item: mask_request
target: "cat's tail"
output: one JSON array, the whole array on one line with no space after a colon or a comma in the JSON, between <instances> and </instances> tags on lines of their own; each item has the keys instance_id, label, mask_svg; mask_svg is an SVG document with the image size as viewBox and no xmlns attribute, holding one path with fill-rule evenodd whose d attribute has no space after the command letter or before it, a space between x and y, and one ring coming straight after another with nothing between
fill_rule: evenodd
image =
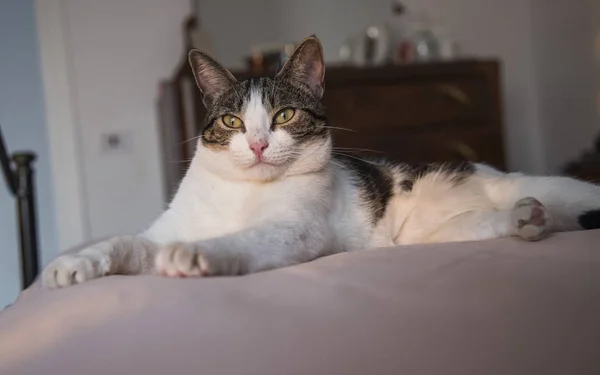
<instances>
[{"instance_id":1,"label":"cat's tail","mask_svg":"<svg viewBox=\"0 0 600 375\"><path fill-rule=\"evenodd\" d=\"M495 171L485 166L479 166L477 175L481 178L486 193L497 209L510 209L520 200L527 197L534 197L543 204L553 217L553 231L564 231L584 229L600 229L600 186L566 177L550 177L526 176L519 173L512 173L506 174Z\"/></svg>"}]
</instances>

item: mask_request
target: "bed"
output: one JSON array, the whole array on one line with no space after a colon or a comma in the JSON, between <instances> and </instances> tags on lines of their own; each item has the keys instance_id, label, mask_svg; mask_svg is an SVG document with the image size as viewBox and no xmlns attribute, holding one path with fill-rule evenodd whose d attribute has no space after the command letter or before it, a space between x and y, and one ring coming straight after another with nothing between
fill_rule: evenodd
<instances>
[{"instance_id":1,"label":"bed","mask_svg":"<svg viewBox=\"0 0 600 375\"><path fill-rule=\"evenodd\" d=\"M36 283L22 294L14 305L0 313L0 375L50 374L209 374L396 374L575 375L600 374L600 230L558 234L535 244L509 238L483 242L401 247L335 255L301 265L247 276L198 279L168 279L156 276L113 276L55 291L44 290Z\"/></svg>"},{"instance_id":2,"label":"bed","mask_svg":"<svg viewBox=\"0 0 600 375\"><path fill-rule=\"evenodd\" d=\"M39 257L37 245L37 228L35 195L34 172L33 164L36 158L35 154L31 152L15 152L10 158L6 148L1 128L0 129L0 166L1 174L8 189L10 194L15 198L17 210L17 217L20 247L19 251L21 271L21 285L23 289L29 286L34 280L38 272Z\"/></svg>"}]
</instances>

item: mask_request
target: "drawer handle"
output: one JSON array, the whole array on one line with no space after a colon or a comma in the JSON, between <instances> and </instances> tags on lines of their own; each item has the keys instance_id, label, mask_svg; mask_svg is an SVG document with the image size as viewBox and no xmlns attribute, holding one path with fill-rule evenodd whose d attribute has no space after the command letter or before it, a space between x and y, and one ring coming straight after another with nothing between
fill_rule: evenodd
<instances>
[{"instance_id":1,"label":"drawer handle","mask_svg":"<svg viewBox=\"0 0 600 375\"><path fill-rule=\"evenodd\" d=\"M466 94L464 90L454 85L445 84L447 85L438 85L437 88L438 92L447 97L448 97L465 106L471 105L471 101L467 93Z\"/></svg>"},{"instance_id":2,"label":"drawer handle","mask_svg":"<svg viewBox=\"0 0 600 375\"><path fill-rule=\"evenodd\" d=\"M455 153L459 155L464 159L472 162L476 162L479 160L479 156L475 150L468 145L462 142L454 141L450 141L447 147Z\"/></svg>"}]
</instances>

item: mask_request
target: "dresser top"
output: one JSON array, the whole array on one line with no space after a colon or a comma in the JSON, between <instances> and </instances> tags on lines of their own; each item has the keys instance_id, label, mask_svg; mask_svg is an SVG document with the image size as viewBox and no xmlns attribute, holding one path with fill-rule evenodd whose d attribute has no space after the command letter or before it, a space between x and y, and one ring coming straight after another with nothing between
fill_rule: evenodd
<instances>
[{"instance_id":1,"label":"dresser top","mask_svg":"<svg viewBox=\"0 0 600 375\"><path fill-rule=\"evenodd\" d=\"M328 64L326 68L326 81L329 82L343 80L374 80L383 79L416 78L428 76L459 76L478 74L483 74L497 71L500 64L498 60L488 59L466 59L464 60L459 60L424 63L418 63L398 65L387 65L372 67L362 67L332 63ZM248 71L233 71L232 73L239 79L244 79L261 76L275 76L275 71L252 72Z\"/></svg>"},{"instance_id":2,"label":"dresser top","mask_svg":"<svg viewBox=\"0 0 600 375\"><path fill-rule=\"evenodd\" d=\"M326 80L328 83L345 80L368 80L391 79L415 79L434 76L438 77L443 76L458 76L486 74L492 73L497 74L500 68L500 61L496 59L458 59L450 61L441 61L426 63L416 63L397 65L392 64L372 67L361 67L350 65L345 65L338 63L328 63L326 69ZM253 72L246 70L233 70L232 73L239 79L245 79L262 76L274 76L276 72L272 71ZM183 75L191 75L191 71L186 59L176 73L176 76Z\"/></svg>"}]
</instances>

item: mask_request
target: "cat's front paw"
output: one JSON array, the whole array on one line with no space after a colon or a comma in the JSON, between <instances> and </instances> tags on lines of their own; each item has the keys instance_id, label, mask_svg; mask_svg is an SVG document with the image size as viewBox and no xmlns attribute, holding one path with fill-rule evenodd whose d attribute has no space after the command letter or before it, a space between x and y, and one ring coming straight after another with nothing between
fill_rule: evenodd
<instances>
[{"instance_id":1,"label":"cat's front paw","mask_svg":"<svg viewBox=\"0 0 600 375\"><path fill-rule=\"evenodd\" d=\"M177 243L166 246L158 252L155 262L156 271L163 276L174 277L187 277L208 276L212 273L206 257L194 244Z\"/></svg>"},{"instance_id":2,"label":"cat's front paw","mask_svg":"<svg viewBox=\"0 0 600 375\"><path fill-rule=\"evenodd\" d=\"M103 276L100 264L97 259L86 255L68 254L59 257L51 262L42 272L42 281L44 286L51 289L64 287L81 283L85 281Z\"/></svg>"}]
</instances>

